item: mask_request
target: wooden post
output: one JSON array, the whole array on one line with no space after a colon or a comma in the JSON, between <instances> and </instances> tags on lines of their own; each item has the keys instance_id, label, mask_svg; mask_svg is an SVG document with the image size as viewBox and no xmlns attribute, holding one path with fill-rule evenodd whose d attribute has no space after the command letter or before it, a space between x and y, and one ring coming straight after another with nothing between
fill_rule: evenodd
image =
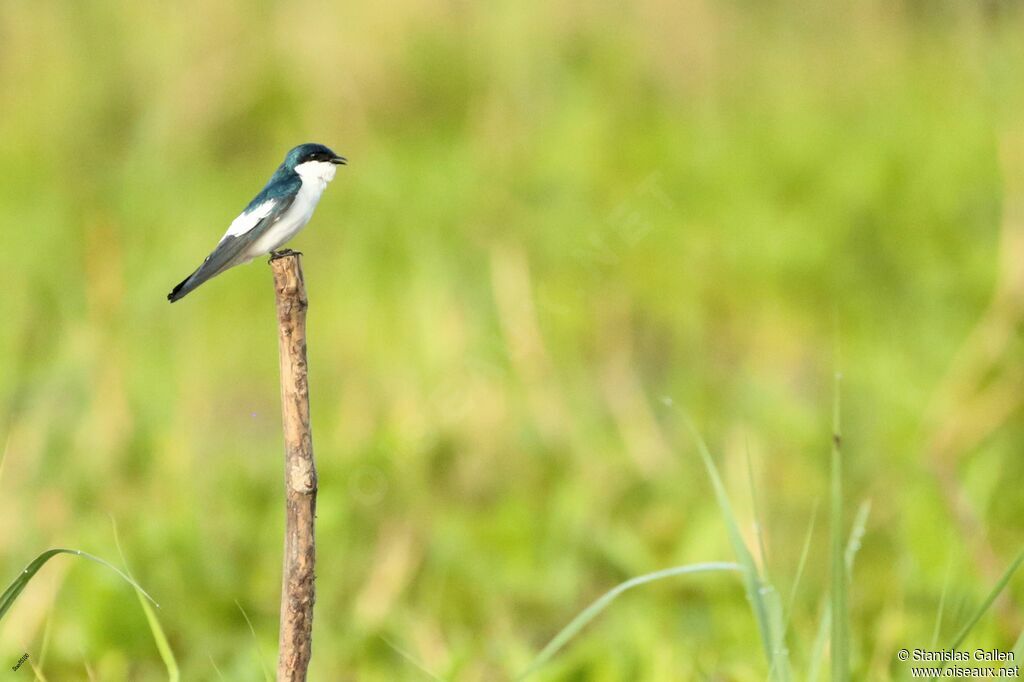
<instances>
[{"instance_id":1,"label":"wooden post","mask_svg":"<svg viewBox=\"0 0 1024 682\"><path fill-rule=\"evenodd\" d=\"M271 259L270 263L273 273L279 329L280 376L285 453L286 515L277 681L305 681L311 656L312 622L314 601L315 525L317 477L313 453L309 413L306 342L306 311L308 305L299 253L292 252Z\"/></svg>"}]
</instances>

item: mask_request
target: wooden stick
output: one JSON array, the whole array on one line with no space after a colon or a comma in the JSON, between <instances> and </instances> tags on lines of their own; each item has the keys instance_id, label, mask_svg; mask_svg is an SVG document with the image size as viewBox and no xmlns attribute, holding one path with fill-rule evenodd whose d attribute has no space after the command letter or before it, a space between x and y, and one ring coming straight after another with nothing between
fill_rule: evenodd
<instances>
[{"instance_id":1,"label":"wooden stick","mask_svg":"<svg viewBox=\"0 0 1024 682\"><path fill-rule=\"evenodd\" d=\"M306 341L306 312L308 304L299 254L294 252L271 259L270 264L273 272L279 328L280 378L285 449L286 517L277 681L305 681L311 654L313 609L315 598L314 576L315 553L315 522L317 482L309 418Z\"/></svg>"}]
</instances>

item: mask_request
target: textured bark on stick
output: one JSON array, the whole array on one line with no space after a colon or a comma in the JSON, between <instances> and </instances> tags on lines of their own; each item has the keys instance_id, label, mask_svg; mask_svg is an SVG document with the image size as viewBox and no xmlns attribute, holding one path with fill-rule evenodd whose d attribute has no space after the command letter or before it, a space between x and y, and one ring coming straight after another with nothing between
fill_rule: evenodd
<instances>
[{"instance_id":1,"label":"textured bark on stick","mask_svg":"<svg viewBox=\"0 0 1024 682\"><path fill-rule=\"evenodd\" d=\"M286 522L280 619L278 681L305 681L311 654L311 637L314 600L315 524L317 477L313 453L309 413L306 343L306 310L308 305L299 253L294 253L270 260L274 281L279 329L280 377L285 453Z\"/></svg>"}]
</instances>

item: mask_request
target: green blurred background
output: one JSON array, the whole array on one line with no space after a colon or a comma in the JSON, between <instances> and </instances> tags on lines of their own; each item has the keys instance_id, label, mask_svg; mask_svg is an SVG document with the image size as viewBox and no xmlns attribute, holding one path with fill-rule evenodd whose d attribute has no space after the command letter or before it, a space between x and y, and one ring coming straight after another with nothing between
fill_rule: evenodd
<instances>
[{"instance_id":1,"label":"green blurred background","mask_svg":"<svg viewBox=\"0 0 1024 682\"><path fill-rule=\"evenodd\" d=\"M903 678L895 650L929 645L944 584L947 590L940 642L948 640L1024 543L1021 514L1024 359L1024 13L1017 3L813 1L457 2L414 0L353 6L330 2L58 2L0 2L0 211L4 250L0 321L0 582L49 546L76 547L119 562L110 518L116 521L129 569L162 605L158 614L186 679L253 680L275 661L283 515L276 331L269 269L260 260L215 279L172 308L164 295L195 267L293 144L321 141L348 157L309 228L292 245L306 253L314 439L320 472L318 589L312 680L424 680L399 649L441 678L506 680L593 598L627 578L676 564L733 558L723 523L681 415L691 415L715 452L751 543L755 530L748 472L752 472L771 577L787 595L814 508L827 500L834 372L841 368L848 521L862 499L873 503L850 591L855 679ZM695 576L652 584L622 597L536 678L553 680L765 680L768 671L740 584L729 576ZM103 568L65 556L51 561L0 625L0 663L7 671L25 651L45 679L160 680L167 676L132 590ZM793 612L790 651L797 669L807 660L828 583L826 515L820 514ZM970 640L980 646L1009 648L1021 632L1019 580Z\"/></svg>"}]
</instances>

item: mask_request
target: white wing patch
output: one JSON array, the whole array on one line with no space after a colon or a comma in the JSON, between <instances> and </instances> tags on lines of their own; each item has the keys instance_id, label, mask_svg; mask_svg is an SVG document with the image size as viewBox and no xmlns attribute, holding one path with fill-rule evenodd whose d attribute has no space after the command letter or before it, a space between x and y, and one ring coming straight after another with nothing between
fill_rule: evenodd
<instances>
[{"instance_id":1,"label":"white wing patch","mask_svg":"<svg viewBox=\"0 0 1024 682\"><path fill-rule=\"evenodd\" d=\"M262 220L268 216L273 209L277 201L274 199L269 199L250 210L241 214L232 222L224 236L240 236L250 231Z\"/></svg>"}]
</instances>

